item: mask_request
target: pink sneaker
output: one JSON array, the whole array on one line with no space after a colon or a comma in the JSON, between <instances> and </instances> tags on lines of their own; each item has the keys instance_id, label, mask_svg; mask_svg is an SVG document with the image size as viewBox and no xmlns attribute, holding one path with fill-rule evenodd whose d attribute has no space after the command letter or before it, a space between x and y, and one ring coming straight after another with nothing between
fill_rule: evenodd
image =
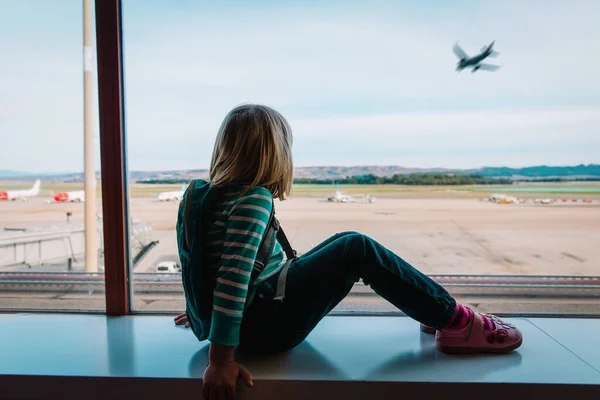
<instances>
[{"instance_id":1,"label":"pink sneaker","mask_svg":"<svg viewBox=\"0 0 600 400\"><path fill-rule=\"evenodd\" d=\"M494 330L484 330L484 322L480 313L475 312L472 321L463 328L459 329L446 329L437 331L436 336L436 347L441 351L445 353L457 354L476 353L503 353L511 351L521 346L522 342L522 333L513 325L508 323L493 315L485 314L494 324Z\"/></svg>"}]
</instances>

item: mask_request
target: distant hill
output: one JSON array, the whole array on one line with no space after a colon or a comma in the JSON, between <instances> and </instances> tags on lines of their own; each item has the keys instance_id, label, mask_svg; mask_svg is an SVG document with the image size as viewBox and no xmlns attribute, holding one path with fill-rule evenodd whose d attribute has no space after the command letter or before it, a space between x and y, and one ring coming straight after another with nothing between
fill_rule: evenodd
<instances>
[{"instance_id":1,"label":"distant hill","mask_svg":"<svg viewBox=\"0 0 600 400\"><path fill-rule=\"evenodd\" d=\"M294 174L295 178L330 179L352 176L366 175L370 174L383 177L390 177L396 174L401 174L405 175L419 173L456 173L453 170L441 168L408 168L400 166L353 166L349 167L331 166L317 166L315 167L301 167L295 168Z\"/></svg>"},{"instance_id":2,"label":"distant hill","mask_svg":"<svg viewBox=\"0 0 600 400\"><path fill-rule=\"evenodd\" d=\"M476 174L491 178L511 178L516 180L525 179L548 178L579 178L592 177L596 178L600 177L600 165L591 164L589 165L567 166L537 166L521 168L497 167L485 167L474 169L419 168L409 168L398 166L365 166L343 167L328 166L316 167L306 167L296 168L295 173L295 178L332 179L352 176L367 175L371 174L382 177L388 177L398 174L408 175L411 174L426 174L430 173L455 174Z\"/></svg>"},{"instance_id":3,"label":"distant hill","mask_svg":"<svg viewBox=\"0 0 600 400\"><path fill-rule=\"evenodd\" d=\"M479 170L474 170L473 173L479 173L487 177L516 177L537 178L560 177L600 177L600 165L593 165L595 164L583 165L584 164L576 166L539 166L520 168L518 169L502 167L485 167Z\"/></svg>"},{"instance_id":4,"label":"distant hill","mask_svg":"<svg viewBox=\"0 0 600 400\"><path fill-rule=\"evenodd\" d=\"M596 164L582 165L572 166L536 166L521 168L497 167L484 167L473 169L421 168L408 168L400 166L320 166L295 168L295 178L320 179L337 179L354 176L369 175L384 177L390 177L396 174L403 175L437 173L446 174L476 174L491 178L510 178L514 180L560 178L569 179L600 178L600 165ZM191 169L189 170L140 171L130 171L130 181L151 180L166 180L171 179L188 181L192 179L208 177L208 169ZM7 170L0 170L0 180L30 180L39 177L43 179L55 181L83 181L83 173L79 172L71 173L35 173ZM100 172L95 175L100 179Z\"/></svg>"}]
</instances>

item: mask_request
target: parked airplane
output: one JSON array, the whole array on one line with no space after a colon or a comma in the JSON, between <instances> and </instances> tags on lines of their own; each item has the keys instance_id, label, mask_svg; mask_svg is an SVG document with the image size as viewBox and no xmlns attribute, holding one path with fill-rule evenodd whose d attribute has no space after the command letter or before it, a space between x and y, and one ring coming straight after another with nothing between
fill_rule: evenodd
<instances>
[{"instance_id":1,"label":"parked airplane","mask_svg":"<svg viewBox=\"0 0 600 400\"><path fill-rule=\"evenodd\" d=\"M336 190L334 196L328 197L328 201L331 202L345 203L354 202L360 202L375 203L377 199L367 194L366 195L362 194L358 195L358 198L349 195L345 195L340 192L338 183L336 181Z\"/></svg>"},{"instance_id":2,"label":"parked airplane","mask_svg":"<svg viewBox=\"0 0 600 400\"><path fill-rule=\"evenodd\" d=\"M181 201L183 198L184 193L187 187L185 183L183 184L182 185L181 190L177 191L163 192L158 195L158 200L161 201Z\"/></svg>"},{"instance_id":3,"label":"parked airplane","mask_svg":"<svg viewBox=\"0 0 600 400\"><path fill-rule=\"evenodd\" d=\"M53 200L58 203L67 202L81 202L85 201L85 193L84 189L79 191L61 192L55 195L51 192L51 196L53 196Z\"/></svg>"},{"instance_id":4,"label":"parked airplane","mask_svg":"<svg viewBox=\"0 0 600 400\"><path fill-rule=\"evenodd\" d=\"M500 204L509 204L520 203L520 201L516 198L512 196L508 196L504 194L492 194L490 197L490 201Z\"/></svg>"},{"instance_id":5,"label":"parked airplane","mask_svg":"<svg viewBox=\"0 0 600 400\"><path fill-rule=\"evenodd\" d=\"M339 190L339 186L337 182L336 183L336 190L334 195L328 198L329 203L330 202L339 202L344 203L349 202L353 202L356 200L351 196L347 195L343 195Z\"/></svg>"},{"instance_id":6,"label":"parked airplane","mask_svg":"<svg viewBox=\"0 0 600 400\"><path fill-rule=\"evenodd\" d=\"M31 189L20 190L4 191L0 192L0 200L13 200L11 201L20 200L26 200L31 197L37 196L40 190L41 182L38 178Z\"/></svg>"},{"instance_id":7,"label":"parked airplane","mask_svg":"<svg viewBox=\"0 0 600 400\"><path fill-rule=\"evenodd\" d=\"M495 71L500 68L500 66L482 63L482 61L488 57L495 57L499 54L493 50L493 46L495 42L494 40L489 46L485 46L481 49L481 53L473 57L469 57L465 51L456 43L453 47L453 51L459 59L456 70L459 72L468 67L472 67L472 73L473 73L480 69L488 71Z\"/></svg>"}]
</instances>

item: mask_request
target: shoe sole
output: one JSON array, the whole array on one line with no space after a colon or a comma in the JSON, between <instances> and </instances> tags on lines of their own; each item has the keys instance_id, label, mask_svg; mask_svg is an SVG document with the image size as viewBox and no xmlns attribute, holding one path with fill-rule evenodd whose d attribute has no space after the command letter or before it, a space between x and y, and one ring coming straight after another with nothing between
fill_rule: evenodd
<instances>
[{"instance_id":1,"label":"shoe sole","mask_svg":"<svg viewBox=\"0 0 600 400\"><path fill-rule=\"evenodd\" d=\"M423 332L429 334L434 334L436 333L436 329L431 327L425 326L421 326L420 329Z\"/></svg>"},{"instance_id":2,"label":"shoe sole","mask_svg":"<svg viewBox=\"0 0 600 400\"><path fill-rule=\"evenodd\" d=\"M509 352L518 348L522 345L522 337L518 342L509 347L503 348L488 348L466 347L461 347L443 346L436 344L436 348L440 351L447 354L466 354L489 353L496 354Z\"/></svg>"}]
</instances>

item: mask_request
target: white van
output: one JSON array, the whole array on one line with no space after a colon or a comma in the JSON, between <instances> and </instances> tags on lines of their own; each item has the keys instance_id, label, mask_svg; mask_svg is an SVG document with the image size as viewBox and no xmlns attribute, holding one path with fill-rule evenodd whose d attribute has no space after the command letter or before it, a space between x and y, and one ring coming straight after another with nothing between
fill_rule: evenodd
<instances>
[{"instance_id":1,"label":"white van","mask_svg":"<svg viewBox=\"0 0 600 400\"><path fill-rule=\"evenodd\" d=\"M163 261L157 264L157 272L160 273L177 273L181 272L181 268L176 261Z\"/></svg>"}]
</instances>

